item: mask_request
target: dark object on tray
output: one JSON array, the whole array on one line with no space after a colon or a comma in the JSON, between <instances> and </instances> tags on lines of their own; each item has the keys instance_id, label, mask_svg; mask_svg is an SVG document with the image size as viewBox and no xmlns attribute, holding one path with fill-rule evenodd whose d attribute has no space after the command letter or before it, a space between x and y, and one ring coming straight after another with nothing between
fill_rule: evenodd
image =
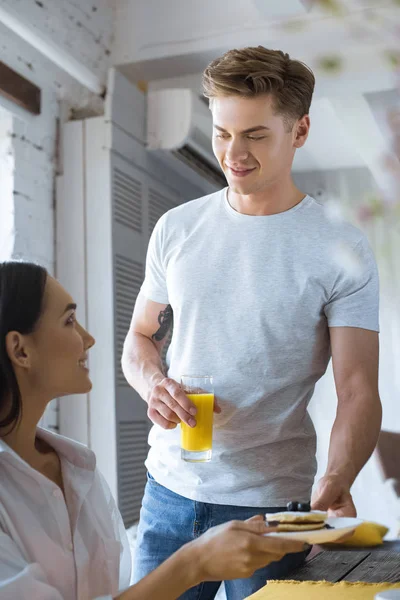
<instances>
[{"instance_id":1,"label":"dark object on tray","mask_svg":"<svg viewBox=\"0 0 400 600\"><path fill-rule=\"evenodd\" d=\"M287 510L290 511L297 512L295 511L302 512L310 512L311 510L311 506L310 502L302 503L301 503L297 501L292 501L287 504Z\"/></svg>"}]
</instances>

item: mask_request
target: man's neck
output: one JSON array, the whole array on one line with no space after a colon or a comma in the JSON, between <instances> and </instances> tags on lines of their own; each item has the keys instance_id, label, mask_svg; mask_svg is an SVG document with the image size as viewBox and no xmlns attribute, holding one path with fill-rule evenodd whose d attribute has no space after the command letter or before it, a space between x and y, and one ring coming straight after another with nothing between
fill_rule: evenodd
<instances>
[{"instance_id":1,"label":"man's neck","mask_svg":"<svg viewBox=\"0 0 400 600\"><path fill-rule=\"evenodd\" d=\"M286 186L279 186L279 188L272 186L248 195L244 195L234 192L230 187L228 190L228 200L233 209L242 214L257 216L267 216L281 213L291 209L299 203L306 196L291 182Z\"/></svg>"}]
</instances>

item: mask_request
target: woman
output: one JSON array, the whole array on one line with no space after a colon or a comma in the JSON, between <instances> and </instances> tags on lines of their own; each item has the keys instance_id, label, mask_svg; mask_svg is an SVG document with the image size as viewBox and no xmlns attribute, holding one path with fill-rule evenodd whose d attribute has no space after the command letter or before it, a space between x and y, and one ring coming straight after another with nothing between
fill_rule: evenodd
<instances>
[{"instance_id":1,"label":"woman","mask_svg":"<svg viewBox=\"0 0 400 600\"><path fill-rule=\"evenodd\" d=\"M87 366L87 354L95 340L79 324L76 318L76 305L62 286L41 267L30 263L8 262L0 265L0 599L5 600L66 600L102 598L126 600L170 600L178 598L184 591L204 580L222 580L248 576L257 569L289 553L303 551L303 543L263 537L267 529L261 517L245 522L234 522L213 529L184 547L139 583L130 587L131 560L128 542L120 515L105 481L97 470L94 454L85 446L39 428L38 424L48 403L55 397L88 392L92 387Z\"/></svg>"}]
</instances>

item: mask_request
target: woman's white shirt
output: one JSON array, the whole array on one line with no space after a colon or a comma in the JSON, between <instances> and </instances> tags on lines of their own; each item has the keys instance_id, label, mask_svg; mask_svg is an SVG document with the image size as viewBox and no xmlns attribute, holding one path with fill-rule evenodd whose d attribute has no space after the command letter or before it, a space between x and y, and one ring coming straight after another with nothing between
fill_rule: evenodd
<instances>
[{"instance_id":1,"label":"woman's white shirt","mask_svg":"<svg viewBox=\"0 0 400 600\"><path fill-rule=\"evenodd\" d=\"M125 529L118 509L105 480L96 468L95 454L84 445L42 429L38 428L37 435L44 440L58 453L61 463L65 496L57 485L31 467L0 439L0 600L76 600L111 599L129 586L131 577L131 554Z\"/></svg>"}]
</instances>

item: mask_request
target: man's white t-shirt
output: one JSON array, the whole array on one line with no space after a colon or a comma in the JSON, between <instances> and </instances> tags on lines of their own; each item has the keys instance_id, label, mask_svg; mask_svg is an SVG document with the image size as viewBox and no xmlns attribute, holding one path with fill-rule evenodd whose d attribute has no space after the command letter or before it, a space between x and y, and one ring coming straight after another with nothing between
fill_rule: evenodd
<instances>
[{"instance_id":1,"label":"man's white t-shirt","mask_svg":"<svg viewBox=\"0 0 400 600\"><path fill-rule=\"evenodd\" d=\"M228 203L226 189L177 207L163 215L153 232L148 249L143 295L155 302L172 305L174 319L173 336L167 356L168 376L179 382L182 374L213 375L216 396L223 411L214 417L213 454L210 463L187 463L180 459L180 427L169 431L153 425L149 438L150 449L146 466L156 481L178 494L197 501L229 505L260 507L285 506L289 500L309 501L316 470L316 434L307 410L316 383L325 372L330 358L329 327L354 327L378 331L378 276L374 258L365 236L352 225L331 220L322 206L308 196L289 211L269 216L250 216L236 212Z\"/></svg>"}]
</instances>

